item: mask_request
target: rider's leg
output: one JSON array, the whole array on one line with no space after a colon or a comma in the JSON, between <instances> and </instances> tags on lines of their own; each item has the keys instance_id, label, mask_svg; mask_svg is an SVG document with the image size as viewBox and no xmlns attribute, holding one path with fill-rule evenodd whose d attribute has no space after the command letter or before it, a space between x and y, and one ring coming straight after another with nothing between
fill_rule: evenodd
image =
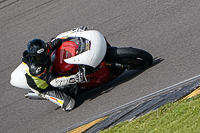
<instances>
[{"instance_id":1,"label":"rider's leg","mask_svg":"<svg viewBox=\"0 0 200 133\"><path fill-rule=\"evenodd\" d=\"M73 109L75 105L75 99L70 96L71 95L67 95L62 91L61 91L58 89L51 89L45 92L41 93L40 94L37 90L30 88L34 93L39 94L37 95L47 99L56 104L59 106L60 106L64 109L62 110L69 111Z\"/></svg>"}]
</instances>

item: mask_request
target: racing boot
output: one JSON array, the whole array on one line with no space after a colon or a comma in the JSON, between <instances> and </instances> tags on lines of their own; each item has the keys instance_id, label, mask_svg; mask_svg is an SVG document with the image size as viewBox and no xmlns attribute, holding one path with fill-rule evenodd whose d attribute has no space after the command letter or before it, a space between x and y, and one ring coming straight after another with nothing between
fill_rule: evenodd
<instances>
[{"instance_id":1,"label":"racing boot","mask_svg":"<svg viewBox=\"0 0 200 133\"><path fill-rule=\"evenodd\" d=\"M43 97L44 97L54 103L60 106L61 106L61 109L62 107L64 111L69 111L73 109L75 105L75 99L73 98L69 95L68 95L64 92L60 90L54 89L56 90L50 90L44 93L43 92Z\"/></svg>"},{"instance_id":2,"label":"racing boot","mask_svg":"<svg viewBox=\"0 0 200 133\"><path fill-rule=\"evenodd\" d=\"M73 84L75 85L70 85L64 88L63 91L66 95L65 99L64 100L63 106L62 107L64 111L68 111L72 110L75 105L75 100L76 100L79 89L79 85L77 84Z\"/></svg>"},{"instance_id":3,"label":"racing boot","mask_svg":"<svg viewBox=\"0 0 200 133\"><path fill-rule=\"evenodd\" d=\"M65 99L64 97L64 102L62 106L62 109L65 111L70 111L74 108L75 104L75 99L68 95L66 95Z\"/></svg>"}]
</instances>

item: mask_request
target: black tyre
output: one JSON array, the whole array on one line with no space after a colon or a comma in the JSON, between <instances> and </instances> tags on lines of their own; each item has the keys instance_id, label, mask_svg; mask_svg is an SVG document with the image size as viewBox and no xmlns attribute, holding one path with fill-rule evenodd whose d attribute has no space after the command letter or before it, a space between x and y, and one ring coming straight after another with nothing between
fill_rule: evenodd
<instances>
[{"instance_id":1,"label":"black tyre","mask_svg":"<svg viewBox=\"0 0 200 133\"><path fill-rule=\"evenodd\" d=\"M109 47L106 55L105 60L109 62L119 63L119 64L131 66L130 69L143 69L148 67L152 65L153 59L152 55L149 53L143 50L135 48L130 47L126 48L115 48L111 47L110 49Z\"/></svg>"}]
</instances>

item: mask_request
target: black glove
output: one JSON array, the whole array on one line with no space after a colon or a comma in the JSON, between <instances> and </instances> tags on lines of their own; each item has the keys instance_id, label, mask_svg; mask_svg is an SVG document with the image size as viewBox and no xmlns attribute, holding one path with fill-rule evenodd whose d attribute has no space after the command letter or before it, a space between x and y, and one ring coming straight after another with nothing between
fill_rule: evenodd
<instances>
[{"instance_id":1,"label":"black glove","mask_svg":"<svg viewBox=\"0 0 200 133\"><path fill-rule=\"evenodd\" d=\"M56 37L52 37L50 40L50 42L54 40L55 38L56 40Z\"/></svg>"},{"instance_id":2,"label":"black glove","mask_svg":"<svg viewBox=\"0 0 200 133\"><path fill-rule=\"evenodd\" d=\"M29 51L25 50L22 55L22 62L23 62L27 64L29 56L28 57L28 52Z\"/></svg>"},{"instance_id":3,"label":"black glove","mask_svg":"<svg viewBox=\"0 0 200 133\"><path fill-rule=\"evenodd\" d=\"M54 38L55 39L50 39L52 40L48 43L51 47L51 50L55 50L55 49L60 47L62 44L62 39Z\"/></svg>"},{"instance_id":4,"label":"black glove","mask_svg":"<svg viewBox=\"0 0 200 133\"><path fill-rule=\"evenodd\" d=\"M82 25L80 28L81 29L85 31L87 30L87 26Z\"/></svg>"}]
</instances>

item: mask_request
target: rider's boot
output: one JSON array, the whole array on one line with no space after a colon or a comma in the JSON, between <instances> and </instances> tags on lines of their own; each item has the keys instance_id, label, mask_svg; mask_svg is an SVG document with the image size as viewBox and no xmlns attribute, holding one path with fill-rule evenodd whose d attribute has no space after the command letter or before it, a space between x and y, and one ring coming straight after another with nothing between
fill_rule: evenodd
<instances>
[{"instance_id":1,"label":"rider's boot","mask_svg":"<svg viewBox=\"0 0 200 133\"><path fill-rule=\"evenodd\" d=\"M70 111L74 108L75 104L75 99L68 95L67 95L64 100L64 102L62 106L62 109L65 111Z\"/></svg>"},{"instance_id":2,"label":"rider's boot","mask_svg":"<svg viewBox=\"0 0 200 133\"><path fill-rule=\"evenodd\" d=\"M43 97L44 97L54 103L60 106L61 106L61 109L62 107L64 111L69 111L73 109L75 105L75 99L69 95L68 96L65 92L58 90L50 90L48 91L44 93L43 92Z\"/></svg>"}]
</instances>

